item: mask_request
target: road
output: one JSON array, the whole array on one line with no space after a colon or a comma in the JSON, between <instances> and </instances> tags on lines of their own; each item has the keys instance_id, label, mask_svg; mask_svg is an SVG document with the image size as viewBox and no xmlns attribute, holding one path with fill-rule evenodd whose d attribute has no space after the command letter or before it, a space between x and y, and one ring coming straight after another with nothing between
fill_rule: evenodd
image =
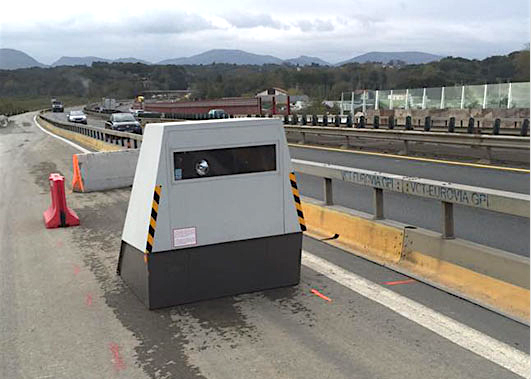
<instances>
[{"instance_id":1,"label":"road","mask_svg":"<svg viewBox=\"0 0 531 379\"><path fill-rule=\"evenodd\" d=\"M64 112L48 112L47 115L50 119L60 122L68 123L67 115L70 110L82 110L83 106L78 106L74 107L66 107ZM87 117L88 125L103 128L105 127L105 120L89 115ZM71 123L74 124L76 123Z\"/></svg>"},{"instance_id":2,"label":"road","mask_svg":"<svg viewBox=\"0 0 531 379\"><path fill-rule=\"evenodd\" d=\"M68 204L80 215L81 226L49 230L43 227L42 213L50 204L47 176L51 172L61 172L71 181L71 157L76 149L45 134L33 124L33 113L14 117L15 124L0 130L0 237L4 244L0 252L0 377L13 379L24 378L374 378L384 379L397 378L510 378L529 377L529 328L475 305L418 282L394 285L388 283L407 279L402 275L305 236L301 282L298 286L224 298L154 311L146 310L115 273L121 233L129 195L128 189L94 193L67 193ZM381 289L371 297L360 290L364 281ZM333 301L328 302L311 293L315 288ZM397 305L410 304L408 310L397 311Z\"/></svg>"}]
</instances>

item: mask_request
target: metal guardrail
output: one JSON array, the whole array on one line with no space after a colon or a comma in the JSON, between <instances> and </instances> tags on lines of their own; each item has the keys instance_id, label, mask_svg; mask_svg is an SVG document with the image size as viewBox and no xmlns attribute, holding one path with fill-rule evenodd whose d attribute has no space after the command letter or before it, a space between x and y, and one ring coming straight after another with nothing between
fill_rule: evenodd
<instances>
[{"instance_id":1,"label":"metal guardrail","mask_svg":"<svg viewBox=\"0 0 531 379\"><path fill-rule=\"evenodd\" d=\"M350 138L362 138L375 139L389 141L400 141L404 143L405 151L407 155L409 152L409 142L418 142L442 144L459 145L490 148L522 149L529 150L530 142L529 137L504 136L496 135L461 134L437 132L431 132L427 133L419 131L361 129L330 127L302 126L293 126L285 125L286 132L296 132L301 134L303 142L305 142L305 135L310 134L328 136L341 137L345 138L348 146Z\"/></svg>"},{"instance_id":2,"label":"metal guardrail","mask_svg":"<svg viewBox=\"0 0 531 379\"><path fill-rule=\"evenodd\" d=\"M428 198L442 203L442 234L444 238L454 238L454 228L453 205L456 204L496 212L528 218L530 217L530 195L432 180L385 173L308 161L292 159L294 171L304 174L320 177L324 179L324 201L326 205L333 205L332 186L333 179L373 188L373 210L375 219L384 219L384 206L383 191L399 192L407 195Z\"/></svg>"},{"instance_id":3,"label":"metal guardrail","mask_svg":"<svg viewBox=\"0 0 531 379\"><path fill-rule=\"evenodd\" d=\"M529 118L506 118L486 119L488 118L476 119L471 117L466 120L456 120L456 117L442 117L434 116L418 117L406 116L403 123L398 124L398 119L393 116L379 116L375 115L372 119L364 116L354 117L350 115L298 115L295 114L282 116L285 125L302 126L314 126L356 128L367 128L376 129L385 128L391 130L417 130L427 132L441 132L456 133L504 135L518 135L524 137L529 134ZM501 127L508 120L515 123L515 127Z\"/></svg>"},{"instance_id":4,"label":"metal guardrail","mask_svg":"<svg viewBox=\"0 0 531 379\"><path fill-rule=\"evenodd\" d=\"M112 130L89 126L62 122L46 117L44 112L40 112L39 117L45 121L60 128L74 132L109 143L114 144L128 148L140 148L142 141L142 135L131 133Z\"/></svg>"}]
</instances>

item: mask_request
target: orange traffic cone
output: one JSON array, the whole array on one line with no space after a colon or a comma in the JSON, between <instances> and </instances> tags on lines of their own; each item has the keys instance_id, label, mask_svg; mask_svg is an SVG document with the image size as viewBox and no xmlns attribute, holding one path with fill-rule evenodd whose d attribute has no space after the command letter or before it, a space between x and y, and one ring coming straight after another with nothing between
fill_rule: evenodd
<instances>
[{"instance_id":1,"label":"orange traffic cone","mask_svg":"<svg viewBox=\"0 0 531 379\"><path fill-rule=\"evenodd\" d=\"M78 157L75 153L73 156L73 175L72 186L72 190L76 192L84 192L83 182L82 179L79 167Z\"/></svg>"}]
</instances>

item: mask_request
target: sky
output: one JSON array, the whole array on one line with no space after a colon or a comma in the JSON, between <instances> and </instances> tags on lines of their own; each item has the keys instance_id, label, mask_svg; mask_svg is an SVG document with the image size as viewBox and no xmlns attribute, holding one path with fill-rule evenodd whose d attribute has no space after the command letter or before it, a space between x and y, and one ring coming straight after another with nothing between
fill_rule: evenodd
<instances>
[{"instance_id":1,"label":"sky","mask_svg":"<svg viewBox=\"0 0 531 379\"><path fill-rule=\"evenodd\" d=\"M258 54L273 55L283 59L304 55L315 56L334 63L371 51L420 51L447 56L459 56L478 59L522 49L530 40L530 0L349 0L294 0L290 1L268 0L197 0L193 1L165 0L150 1L93 0L82 2L60 0L42 1L5 1L0 12L0 47L22 50L42 63L50 64L62 56L95 56L107 58L133 57L155 62L165 59L189 56L214 48L239 49Z\"/></svg>"}]
</instances>

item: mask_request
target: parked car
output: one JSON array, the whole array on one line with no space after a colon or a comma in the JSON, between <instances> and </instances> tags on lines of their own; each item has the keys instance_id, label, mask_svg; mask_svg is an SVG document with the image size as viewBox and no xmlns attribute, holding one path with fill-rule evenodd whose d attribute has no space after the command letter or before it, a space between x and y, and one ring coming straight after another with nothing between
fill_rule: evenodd
<instances>
[{"instance_id":1,"label":"parked car","mask_svg":"<svg viewBox=\"0 0 531 379\"><path fill-rule=\"evenodd\" d=\"M134 117L131 113L113 113L105 124L105 128L118 131L134 133L138 134L142 134L142 129L141 125Z\"/></svg>"},{"instance_id":2,"label":"parked car","mask_svg":"<svg viewBox=\"0 0 531 379\"><path fill-rule=\"evenodd\" d=\"M68 121L73 122L87 124L87 117L82 110L73 110L68 113L67 118Z\"/></svg>"},{"instance_id":3,"label":"parked car","mask_svg":"<svg viewBox=\"0 0 531 379\"><path fill-rule=\"evenodd\" d=\"M227 118L228 116L228 114L222 109L211 109L208 113L209 118Z\"/></svg>"},{"instance_id":4,"label":"parked car","mask_svg":"<svg viewBox=\"0 0 531 379\"><path fill-rule=\"evenodd\" d=\"M64 107L61 101L54 99L52 99L52 112L64 112Z\"/></svg>"}]
</instances>

